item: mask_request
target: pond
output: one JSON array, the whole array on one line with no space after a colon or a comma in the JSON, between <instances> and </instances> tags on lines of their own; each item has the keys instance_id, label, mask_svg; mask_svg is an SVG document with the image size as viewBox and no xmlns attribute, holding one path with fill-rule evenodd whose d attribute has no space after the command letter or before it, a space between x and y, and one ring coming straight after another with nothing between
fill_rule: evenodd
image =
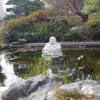
<instances>
[{"instance_id":1,"label":"pond","mask_svg":"<svg viewBox=\"0 0 100 100\"><path fill-rule=\"evenodd\" d=\"M48 68L46 63L44 61L41 56L41 51L36 51L38 52L31 52L17 53L13 54L13 53L9 55L8 56L9 61L14 64L14 69L16 74L21 77L26 78L31 77L31 76L40 74L44 72L46 72L47 68ZM75 67L75 63L77 62L77 58L82 55L84 55L84 60L83 58L82 64L83 64L94 69L96 74L96 80L100 82L100 49L98 48L86 48L88 49L84 48L83 49L75 48L66 48L68 49L64 49L63 52L65 56L62 66L63 69L65 69L69 67L71 67L69 68ZM2 83L4 79L5 76L1 73L0 74L0 83Z\"/></svg>"}]
</instances>

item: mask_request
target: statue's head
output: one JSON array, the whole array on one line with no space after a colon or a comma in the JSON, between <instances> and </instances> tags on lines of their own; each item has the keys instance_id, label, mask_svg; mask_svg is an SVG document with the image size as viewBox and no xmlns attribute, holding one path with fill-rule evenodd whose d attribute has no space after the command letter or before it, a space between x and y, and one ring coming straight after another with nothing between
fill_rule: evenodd
<instances>
[{"instance_id":1,"label":"statue's head","mask_svg":"<svg viewBox=\"0 0 100 100\"><path fill-rule=\"evenodd\" d=\"M51 38L50 36L49 43L50 44L52 45L57 43L56 39L53 35Z\"/></svg>"}]
</instances>

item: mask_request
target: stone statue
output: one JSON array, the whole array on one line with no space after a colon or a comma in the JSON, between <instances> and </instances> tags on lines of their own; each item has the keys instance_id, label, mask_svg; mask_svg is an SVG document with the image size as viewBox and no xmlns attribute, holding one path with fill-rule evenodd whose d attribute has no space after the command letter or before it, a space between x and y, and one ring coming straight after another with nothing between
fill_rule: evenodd
<instances>
[{"instance_id":1,"label":"stone statue","mask_svg":"<svg viewBox=\"0 0 100 100\"><path fill-rule=\"evenodd\" d=\"M45 60L46 64L47 62L51 62L48 64L48 68L52 71L52 73L57 75L60 71L61 65L63 59L63 55L62 50L60 43L57 42L55 37L50 37L48 44L47 42L42 51L42 56Z\"/></svg>"},{"instance_id":2,"label":"stone statue","mask_svg":"<svg viewBox=\"0 0 100 100\"><path fill-rule=\"evenodd\" d=\"M46 59L44 60L52 60L50 59L55 58L63 56L63 53L62 52L60 43L57 42L55 37L50 37L48 44L47 42L46 44L42 51L42 57Z\"/></svg>"}]
</instances>

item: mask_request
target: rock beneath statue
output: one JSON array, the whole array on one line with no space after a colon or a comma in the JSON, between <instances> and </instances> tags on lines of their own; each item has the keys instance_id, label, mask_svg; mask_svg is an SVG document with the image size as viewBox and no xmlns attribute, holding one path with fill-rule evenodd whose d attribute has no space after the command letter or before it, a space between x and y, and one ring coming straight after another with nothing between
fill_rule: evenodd
<instances>
[{"instance_id":1,"label":"rock beneath statue","mask_svg":"<svg viewBox=\"0 0 100 100\"><path fill-rule=\"evenodd\" d=\"M55 37L50 37L48 44L47 42L46 44L42 51L42 57L46 60L51 60L53 58L59 57L63 56L63 55L60 43L57 42Z\"/></svg>"}]
</instances>

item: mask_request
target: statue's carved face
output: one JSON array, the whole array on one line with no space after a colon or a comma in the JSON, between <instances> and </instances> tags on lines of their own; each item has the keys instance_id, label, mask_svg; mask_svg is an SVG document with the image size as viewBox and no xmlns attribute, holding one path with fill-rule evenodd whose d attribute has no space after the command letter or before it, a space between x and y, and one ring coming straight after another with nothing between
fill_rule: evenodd
<instances>
[{"instance_id":1,"label":"statue's carved face","mask_svg":"<svg viewBox=\"0 0 100 100\"><path fill-rule=\"evenodd\" d=\"M49 45L50 43L52 45L57 43L56 38L54 37L50 37L49 41Z\"/></svg>"}]
</instances>

